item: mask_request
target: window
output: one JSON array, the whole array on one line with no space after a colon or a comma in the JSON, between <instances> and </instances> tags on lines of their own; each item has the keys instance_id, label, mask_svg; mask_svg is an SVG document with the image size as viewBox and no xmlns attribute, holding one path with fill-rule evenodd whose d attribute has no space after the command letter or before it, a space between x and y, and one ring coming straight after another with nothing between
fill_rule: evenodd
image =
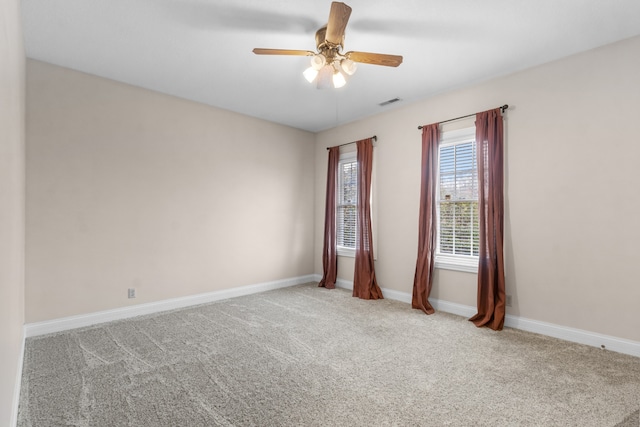
<instances>
[{"instance_id":1,"label":"window","mask_svg":"<svg viewBox=\"0 0 640 427\"><path fill-rule=\"evenodd\" d=\"M475 127L458 130L443 132L439 147L439 167L437 192L436 197L438 222L436 260L436 267L473 272L477 272L479 248L478 193L478 186L475 135Z\"/></svg>"},{"instance_id":2,"label":"window","mask_svg":"<svg viewBox=\"0 0 640 427\"><path fill-rule=\"evenodd\" d=\"M356 215L357 193L357 164L355 151L341 155L338 167L336 215L337 249L339 255L348 256L355 256L356 236Z\"/></svg>"}]
</instances>

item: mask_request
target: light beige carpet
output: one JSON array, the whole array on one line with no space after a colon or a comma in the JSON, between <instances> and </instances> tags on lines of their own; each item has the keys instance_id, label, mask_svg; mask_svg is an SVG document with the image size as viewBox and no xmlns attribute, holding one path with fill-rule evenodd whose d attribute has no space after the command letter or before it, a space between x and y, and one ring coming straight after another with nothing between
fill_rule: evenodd
<instances>
[{"instance_id":1,"label":"light beige carpet","mask_svg":"<svg viewBox=\"0 0 640 427\"><path fill-rule=\"evenodd\" d=\"M366 301L352 298L349 291L319 289L313 283L125 321L120 321L27 340L18 426L455 426L639 426L640 395L640 359L511 329L497 332L477 328L463 318L439 312L429 317L403 303L388 300Z\"/></svg>"}]
</instances>

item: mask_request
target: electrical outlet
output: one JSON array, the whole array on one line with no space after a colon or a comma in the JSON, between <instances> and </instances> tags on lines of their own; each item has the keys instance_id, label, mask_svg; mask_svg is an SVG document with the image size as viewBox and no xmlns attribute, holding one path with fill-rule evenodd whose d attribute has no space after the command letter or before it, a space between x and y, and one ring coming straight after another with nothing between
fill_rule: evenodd
<instances>
[{"instance_id":1,"label":"electrical outlet","mask_svg":"<svg viewBox=\"0 0 640 427\"><path fill-rule=\"evenodd\" d=\"M506 306L508 307L512 307L512 295L507 294L506 297Z\"/></svg>"},{"instance_id":2,"label":"electrical outlet","mask_svg":"<svg viewBox=\"0 0 640 427\"><path fill-rule=\"evenodd\" d=\"M136 289L134 288L129 288L128 291L128 297L129 299L136 298Z\"/></svg>"}]
</instances>

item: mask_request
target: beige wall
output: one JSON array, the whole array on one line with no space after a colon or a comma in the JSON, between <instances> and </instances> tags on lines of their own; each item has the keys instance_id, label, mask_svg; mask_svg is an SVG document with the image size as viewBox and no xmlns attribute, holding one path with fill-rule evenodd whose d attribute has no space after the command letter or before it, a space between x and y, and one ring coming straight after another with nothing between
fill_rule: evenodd
<instances>
[{"instance_id":1,"label":"beige wall","mask_svg":"<svg viewBox=\"0 0 640 427\"><path fill-rule=\"evenodd\" d=\"M33 322L305 275L313 273L313 236L314 134L198 104L33 60L27 60L27 175L26 322ZM127 288L137 288L137 299L127 299Z\"/></svg>"},{"instance_id":2,"label":"beige wall","mask_svg":"<svg viewBox=\"0 0 640 427\"><path fill-rule=\"evenodd\" d=\"M508 103L510 107L506 115L506 247L507 293L513 295L513 307L506 312L527 318L639 341L640 335L637 318L640 289L636 269L640 255L640 223L637 219L640 211L640 142L640 36L532 69L446 94L318 134L316 146L316 181L315 272L321 273L322 231L326 173L326 147L377 134L378 188L378 247L376 271L380 287L411 293L416 260L420 165L420 133L417 126L492 108ZM432 297L461 304L476 306L476 275L437 269ZM353 259L339 258L339 277L353 280Z\"/></svg>"},{"instance_id":3,"label":"beige wall","mask_svg":"<svg viewBox=\"0 0 640 427\"><path fill-rule=\"evenodd\" d=\"M24 74L25 60L19 14L19 2L15 0L0 0L0 425L5 426L11 425L18 370L20 364L23 335L24 311L24 116Z\"/></svg>"}]
</instances>

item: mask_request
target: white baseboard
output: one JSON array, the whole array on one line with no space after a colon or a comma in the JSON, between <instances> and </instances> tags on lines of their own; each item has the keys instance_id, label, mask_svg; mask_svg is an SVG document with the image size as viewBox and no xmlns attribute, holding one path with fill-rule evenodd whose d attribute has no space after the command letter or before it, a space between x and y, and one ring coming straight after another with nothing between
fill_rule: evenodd
<instances>
[{"instance_id":1,"label":"white baseboard","mask_svg":"<svg viewBox=\"0 0 640 427\"><path fill-rule=\"evenodd\" d=\"M520 317L507 314L505 317L505 326L526 331L532 332L573 342L600 348L630 355L640 357L640 342L625 339L574 328L567 327L545 322Z\"/></svg>"},{"instance_id":2,"label":"white baseboard","mask_svg":"<svg viewBox=\"0 0 640 427\"><path fill-rule=\"evenodd\" d=\"M431 303L435 310L457 315L468 318L474 316L477 312L476 307L469 306L465 305L437 299L429 299L430 304Z\"/></svg>"},{"instance_id":3,"label":"white baseboard","mask_svg":"<svg viewBox=\"0 0 640 427\"><path fill-rule=\"evenodd\" d=\"M611 336L535 320L507 314L505 318L505 326L516 329L527 331L568 341L600 348L634 356L640 357L640 342L633 341ZM477 313L476 307L469 306L436 299L429 299L435 310L449 313L465 317L471 317ZM410 304L413 296L408 293L385 288L381 288L385 298ZM353 281L337 279L336 287L353 290Z\"/></svg>"},{"instance_id":4,"label":"white baseboard","mask_svg":"<svg viewBox=\"0 0 640 427\"><path fill-rule=\"evenodd\" d=\"M12 411L10 423L9 425L12 427L17 427L19 405L20 399L22 376L23 367L24 361L24 355L26 336L26 328L23 326L21 345L14 388L14 392L12 406Z\"/></svg>"},{"instance_id":5,"label":"white baseboard","mask_svg":"<svg viewBox=\"0 0 640 427\"><path fill-rule=\"evenodd\" d=\"M73 316L47 321L25 324L25 336L30 337L84 327L106 322L123 319L202 304L216 301L231 298L307 283L315 280L315 275L302 276L274 281L228 289L195 295L159 301L81 315Z\"/></svg>"},{"instance_id":6,"label":"white baseboard","mask_svg":"<svg viewBox=\"0 0 640 427\"><path fill-rule=\"evenodd\" d=\"M321 275L317 274L309 275L195 295L93 313L34 323L25 325L25 338L77 328L115 320L123 319L206 303L276 289L297 285L313 281L317 282L321 280ZM620 338L506 314L505 326L591 346L640 357L640 342L633 341ZM467 317L473 316L476 312L476 307L435 299L430 299L431 304L436 310ZM411 304L412 294L385 288L381 288L385 298ZM353 290L353 281L338 279L335 287Z\"/></svg>"},{"instance_id":7,"label":"white baseboard","mask_svg":"<svg viewBox=\"0 0 640 427\"><path fill-rule=\"evenodd\" d=\"M336 281L336 287L345 289L349 290L353 290L353 282L348 280L340 279L338 278Z\"/></svg>"}]
</instances>

